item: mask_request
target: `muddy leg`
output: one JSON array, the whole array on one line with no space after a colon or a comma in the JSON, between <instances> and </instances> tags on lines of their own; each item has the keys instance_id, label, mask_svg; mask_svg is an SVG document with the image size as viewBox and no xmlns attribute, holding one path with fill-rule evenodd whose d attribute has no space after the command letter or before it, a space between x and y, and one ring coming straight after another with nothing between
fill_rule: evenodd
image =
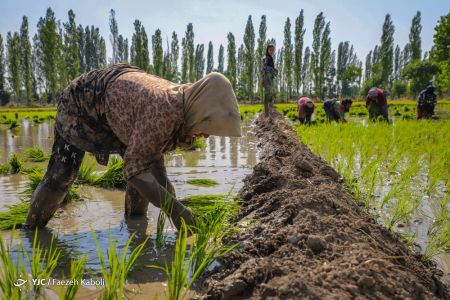
<instances>
[{"instance_id":1,"label":"muddy leg","mask_svg":"<svg viewBox=\"0 0 450 300\"><path fill-rule=\"evenodd\" d=\"M127 216L140 215L145 215L147 212L149 203L146 199L142 198L137 190L128 183L125 198L125 212ZM166 189L173 197L177 197L176 196L175 190L172 184L168 179L163 159L153 163L150 171L154 176L160 185L166 188Z\"/></svg>"},{"instance_id":2,"label":"muddy leg","mask_svg":"<svg viewBox=\"0 0 450 300\"><path fill-rule=\"evenodd\" d=\"M76 147L65 142L55 129L55 140L53 145L52 152L48 167L43 179L34 192L31 199L29 212L25 224L24 228L44 227L48 222L59 207L63 201L76 177L78 171L84 156L84 152Z\"/></svg>"}]
</instances>

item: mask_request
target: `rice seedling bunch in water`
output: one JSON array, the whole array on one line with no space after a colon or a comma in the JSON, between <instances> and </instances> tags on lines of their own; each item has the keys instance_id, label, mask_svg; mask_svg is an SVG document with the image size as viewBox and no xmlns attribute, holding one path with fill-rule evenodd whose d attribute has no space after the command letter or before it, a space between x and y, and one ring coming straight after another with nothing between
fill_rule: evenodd
<instances>
[{"instance_id":1,"label":"rice seedling bunch in water","mask_svg":"<svg viewBox=\"0 0 450 300\"><path fill-rule=\"evenodd\" d=\"M83 255L75 260L71 260L70 275L68 280L72 280L75 282L81 282L83 276L85 272L86 266L88 259L88 255ZM73 285L68 285L65 289L61 289L59 293L60 295L60 299L69 300L73 300L79 289L80 285L78 284L71 284Z\"/></svg>"},{"instance_id":2,"label":"rice seedling bunch in water","mask_svg":"<svg viewBox=\"0 0 450 300\"><path fill-rule=\"evenodd\" d=\"M206 187L215 186L219 184L217 181L211 179L203 178L199 178L195 179L189 179L185 182L192 185L194 185Z\"/></svg>"},{"instance_id":3,"label":"rice seedling bunch in water","mask_svg":"<svg viewBox=\"0 0 450 300\"><path fill-rule=\"evenodd\" d=\"M29 203L25 201L22 201L18 203L8 206L6 211L0 211L0 230L6 230L11 229L15 227L21 227L25 223L26 217L28 213L29 207Z\"/></svg>"},{"instance_id":4,"label":"rice seedling bunch in water","mask_svg":"<svg viewBox=\"0 0 450 300\"><path fill-rule=\"evenodd\" d=\"M87 163L83 162L81 165L77 175L76 182L79 184L95 184L98 178L95 173L95 169L96 165L95 161L90 162L92 163Z\"/></svg>"},{"instance_id":5,"label":"rice seedling bunch in water","mask_svg":"<svg viewBox=\"0 0 450 300\"><path fill-rule=\"evenodd\" d=\"M32 279L36 279L48 281L59 260L61 252L56 248L55 241L53 236L48 249L44 250L42 249L38 240L38 229L35 232L32 248L31 255L25 252L26 257L31 270ZM33 286L36 298L42 291L43 285L37 284Z\"/></svg>"},{"instance_id":6,"label":"rice seedling bunch in water","mask_svg":"<svg viewBox=\"0 0 450 300\"><path fill-rule=\"evenodd\" d=\"M109 237L109 243L106 258L104 255L95 233L91 227L91 231L97 248L97 252L100 263L100 270L102 277L105 281L105 287L100 298L109 300L116 299L122 299L123 297L124 288L126 279L129 272L140 256L147 242L149 237L143 242L137 246L128 254L131 242L134 238L134 234L132 234L123 248L121 254L117 250L117 240L114 240L110 232Z\"/></svg>"},{"instance_id":7,"label":"rice seedling bunch in water","mask_svg":"<svg viewBox=\"0 0 450 300\"><path fill-rule=\"evenodd\" d=\"M23 163L19 157L16 153L12 153L9 159L9 164L11 168L11 173L15 174L20 172L23 168Z\"/></svg>"},{"instance_id":8,"label":"rice seedling bunch in water","mask_svg":"<svg viewBox=\"0 0 450 300\"><path fill-rule=\"evenodd\" d=\"M108 163L107 170L102 174L101 174L95 182L94 185L105 188L113 188L126 189L126 182L123 170L123 160L115 156L111 156Z\"/></svg>"},{"instance_id":9,"label":"rice seedling bunch in water","mask_svg":"<svg viewBox=\"0 0 450 300\"><path fill-rule=\"evenodd\" d=\"M9 242L6 242L3 238L0 230L0 287L3 299L24 299L28 293L29 289L28 277L24 262L24 252L22 243L20 243L16 252L17 254L15 258L13 254L14 250L13 240L17 233L15 229L13 228ZM21 286L12 284L14 283L22 284Z\"/></svg>"},{"instance_id":10,"label":"rice seedling bunch in water","mask_svg":"<svg viewBox=\"0 0 450 300\"><path fill-rule=\"evenodd\" d=\"M25 159L28 161L35 162L39 162L46 161L49 157L49 156L45 154L43 150L39 147L33 147L25 150L24 153Z\"/></svg>"}]
</instances>

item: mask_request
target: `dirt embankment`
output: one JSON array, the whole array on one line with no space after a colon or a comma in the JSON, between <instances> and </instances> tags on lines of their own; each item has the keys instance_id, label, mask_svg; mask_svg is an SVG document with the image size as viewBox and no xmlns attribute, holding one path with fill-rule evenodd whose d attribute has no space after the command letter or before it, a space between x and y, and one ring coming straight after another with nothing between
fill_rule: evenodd
<instances>
[{"instance_id":1,"label":"dirt embankment","mask_svg":"<svg viewBox=\"0 0 450 300\"><path fill-rule=\"evenodd\" d=\"M242 220L254 220L249 227L233 239L240 245L226 257L223 266L205 282L206 290L203 298L212 299L410 299L449 299L449 291L438 278L434 269L425 265L397 238L362 212L352 199L338 173L300 142L289 123L278 114L273 123L260 116L256 121L256 134L262 144L261 160L254 168L254 172L246 178L240 196L244 199L241 216Z\"/></svg>"}]
</instances>

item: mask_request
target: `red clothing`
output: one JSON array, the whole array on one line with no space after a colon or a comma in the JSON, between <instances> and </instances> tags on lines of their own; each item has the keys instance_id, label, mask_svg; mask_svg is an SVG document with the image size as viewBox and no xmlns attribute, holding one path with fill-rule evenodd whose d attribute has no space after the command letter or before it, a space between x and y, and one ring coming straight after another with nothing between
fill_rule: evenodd
<instances>
[{"instance_id":1,"label":"red clothing","mask_svg":"<svg viewBox=\"0 0 450 300\"><path fill-rule=\"evenodd\" d=\"M298 101L298 114L299 118L304 118L306 115L306 111L305 107L307 103L312 103L313 105L312 109L309 110L311 111L310 113L311 115L314 111L314 105L312 101L312 100L307 97L301 97Z\"/></svg>"},{"instance_id":2,"label":"red clothing","mask_svg":"<svg viewBox=\"0 0 450 300\"><path fill-rule=\"evenodd\" d=\"M384 106L387 105L387 101L385 93L383 89L379 88L377 88L378 93L377 98L377 100L375 101L367 95L366 100L366 107L370 105L372 103L374 103L380 106Z\"/></svg>"}]
</instances>

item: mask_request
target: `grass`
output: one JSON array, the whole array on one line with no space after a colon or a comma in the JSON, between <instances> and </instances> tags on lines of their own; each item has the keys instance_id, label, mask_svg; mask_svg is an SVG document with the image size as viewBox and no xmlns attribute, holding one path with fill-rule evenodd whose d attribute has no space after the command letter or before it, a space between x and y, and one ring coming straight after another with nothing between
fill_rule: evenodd
<instances>
[{"instance_id":1,"label":"grass","mask_svg":"<svg viewBox=\"0 0 450 300\"><path fill-rule=\"evenodd\" d=\"M100 298L105 300L122 299L124 290L125 281L129 272L140 256L148 240L148 238L136 247L128 254L131 242L134 237L134 232L130 237L124 246L121 253L117 252L117 240L112 238L111 233L109 236L109 242L107 254L107 257L104 257L101 247L94 232L91 227L91 231L97 248L97 252L100 263L100 270L102 277L105 281L105 287Z\"/></svg>"},{"instance_id":2,"label":"grass","mask_svg":"<svg viewBox=\"0 0 450 300\"><path fill-rule=\"evenodd\" d=\"M389 230L396 231L399 223L408 224L413 216L425 215L426 205L434 206L438 199L442 199L450 186L450 149L447 144L450 139L450 120L433 121L397 120L392 126L384 122L365 125L357 122L350 122L342 124L323 124L308 127L302 126L297 127L299 138L340 173L341 173L356 199L373 217L386 225ZM448 250L450 246L446 224L450 220L447 216L446 222L428 224L430 235L417 237L428 239L428 244L425 256L429 257ZM436 219L436 215L427 215L428 220ZM430 201L424 204L423 199L428 197ZM445 210L442 205L440 211Z\"/></svg>"},{"instance_id":3,"label":"grass","mask_svg":"<svg viewBox=\"0 0 450 300\"><path fill-rule=\"evenodd\" d=\"M45 161L49 159L49 155L45 154L41 147L33 147L31 148L29 148L24 151L24 156L26 161L35 162L41 162Z\"/></svg>"},{"instance_id":4,"label":"grass","mask_svg":"<svg viewBox=\"0 0 450 300\"><path fill-rule=\"evenodd\" d=\"M87 184L94 185L96 182L98 178L95 173L95 169L96 165L95 160L90 163L83 162L81 165L77 174L76 182L79 184Z\"/></svg>"},{"instance_id":5,"label":"grass","mask_svg":"<svg viewBox=\"0 0 450 300\"><path fill-rule=\"evenodd\" d=\"M217 181L210 179L206 179L200 178L202 179L189 179L185 182L192 185L193 185L205 187L209 187L218 185L219 184Z\"/></svg>"}]
</instances>

